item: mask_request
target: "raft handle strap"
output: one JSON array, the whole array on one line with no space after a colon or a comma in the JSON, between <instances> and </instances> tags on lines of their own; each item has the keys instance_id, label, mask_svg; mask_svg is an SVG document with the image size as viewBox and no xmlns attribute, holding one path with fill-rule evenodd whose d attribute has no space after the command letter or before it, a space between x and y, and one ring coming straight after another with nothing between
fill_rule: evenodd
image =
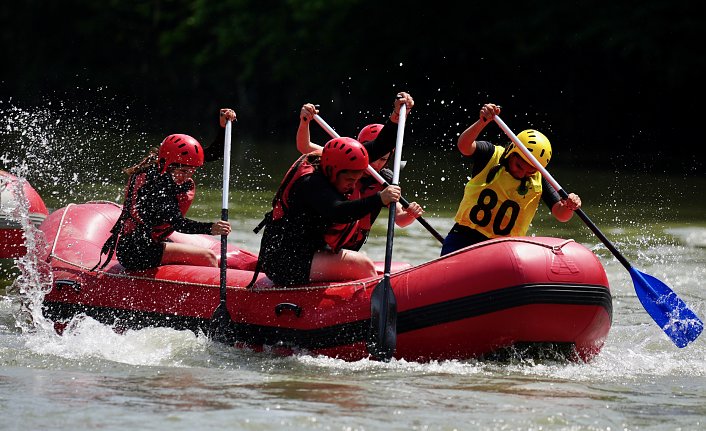
<instances>
[{"instance_id":1,"label":"raft handle strap","mask_svg":"<svg viewBox=\"0 0 706 431\"><path fill-rule=\"evenodd\" d=\"M284 311L292 311L296 317L300 317L302 313L302 308L294 303L280 303L275 306L275 312L276 316L280 316Z\"/></svg>"},{"instance_id":2,"label":"raft handle strap","mask_svg":"<svg viewBox=\"0 0 706 431\"><path fill-rule=\"evenodd\" d=\"M272 217L273 211L269 211L271 212L266 213L262 220L261 221L253 230L254 233L257 234L259 233L261 229L267 225L272 221Z\"/></svg>"},{"instance_id":3,"label":"raft handle strap","mask_svg":"<svg viewBox=\"0 0 706 431\"><path fill-rule=\"evenodd\" d=\"M251 290L256 282L261 271L261 260L258 255L258 259L257 261L255 270L254 270L252 279L246 287L247 290Z\"/></svg>"},{"instance_id":4,"label":"raft handle strap","mask_svg":"<svg viewBox=\"0 0 706 431\"><path fill-rule=\"evenodd\" d=\"M105 242L101 249L98 263L88 271L93 273L96 269L103 270L108 265L116 251L118 242L125 220L130 216L131 198L134 188L136 175L132 175L130 178L126 195L126 199L119 218L111 229L111 235ZM106 261L102 263L103 255L107 255Z\"/></svg>"}]
</instances>

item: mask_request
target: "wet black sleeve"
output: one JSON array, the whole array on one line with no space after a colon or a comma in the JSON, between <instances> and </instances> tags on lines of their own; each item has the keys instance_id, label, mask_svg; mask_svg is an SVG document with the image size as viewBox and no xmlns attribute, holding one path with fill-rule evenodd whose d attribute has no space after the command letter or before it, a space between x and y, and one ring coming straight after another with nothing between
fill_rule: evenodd
<instances>
[{"instance_id":1,"label":"wet black sleeve","mask_svg":"<svg viewBox=\"0 0 706 431\"><path fill-rule=\"evenodd\" d=\"M471 156L464 156L464 158L470 160L473 164L471 177L475 177L478 173L484 169L492 157L494 153L495 149L495 145L489 142L485 141L476 141L476 149Z\"/></svg>"},{"instance_id":2,"label":"wet black sleeve","mask_svg":"<svg viewBox=\"0 0 706 431\"><path fill-rule=\"evenodd\" d=\"M388 168L384 168L379 171L380 176L388 183L392 184L393 175L393 171Z\"/></svg>"},{"instance_id":3,"label":"wet black sleeve","mask_svg":"<svg viewBox=\"0 0 706 431\"><path fill-rule=\"evenodd\" d=\"M296 193L298 199L321 216L325 217L337 223L346 223L358 220L375 210L380 209L383 205L381 198L378 194L355 200L346 200L337 192L323 175L314 174L305 177L298 181Z\"/></svg>"},{"instance_id":4,"label":"wet black sleeve","mask_svg":"<svg viewBox=\"0 0 706 431\"><path fill-rule=\"evenodd\" d=\"M172 225L175 230L182 233L191 234L211 234L213 223L209 222L201 222L186 218L182 216L180 212L173 218Z\"/></svg>"},{"instance_id":5,"label":"wet black sleeve","mask_svg":"<svg viewBox=\"0 0 706 431\"><path fill-rule=\"evenodd\" d=\"M374 161L391 152L395 148L398 125L388 119L380 132L374 141L371 141L364 144L369 156L369 161Z\"/></svg>"},{"instance_id":6,"label":"wet black sleeve","mask_svg":"<svg viewBox=\"0 0 706 431\"><path fill-rule=\"evenodd\" d=\"M549 207L550 211L554 205L561 200L561 198L558 193L544 177L542 177L542 201Z\"/></svg>"},{"instance_id":7,"label":"wet black sleeve","mask_svg":"<svg viewBox=\"0 0 706 431\"><path fill-rule=\"evenodd\" d=\"M210 162L218 160L223 157L225 136L225 128L221 127L219 122L215 140L207 147L204 150L205 162Z\"/></svg>"},{"instance_id":8,"label":"wet black sleeve","mask_svg":"<svg viewBox=\"0 0 706 431\"><path fill-rule=\"evenodd\" d=\"M157 179L153 185L143 187L138 193L138 197L140 200L140 216L153 227L167 221L176 231L189 234L210 234L212 223L206 222L200 222L185 218L182 214L177 201L175 188L162 176Z\"/></svg>"}]
</instances>

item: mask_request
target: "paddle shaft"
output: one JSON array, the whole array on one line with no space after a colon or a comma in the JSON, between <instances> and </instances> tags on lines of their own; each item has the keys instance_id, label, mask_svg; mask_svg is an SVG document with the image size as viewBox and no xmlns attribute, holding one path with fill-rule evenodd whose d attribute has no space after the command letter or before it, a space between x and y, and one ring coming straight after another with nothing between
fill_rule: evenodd
<instances>
[{"instance_id":1,"label":"paddle shaft","mask_svg":"<svg viewBox=\"0 0 706 431\"><path fill-rule=\"evenodd\" d=\"M404 132L406 120L406 105L402 104L400 108L396 142L393 165L393 172L392 185L398 185L399 181L401 159L402 145L404 137ZM384 274L384 277L389 280L391 268L394 232L395 227L396 207L396 203L390 203L389 211L386 248ZM369 165L368 169L375 171ZM389 282L384 285L389 287Z\"/></svg>"},{"instance_id":2,"label":"paddle shaft","mask_svg":"<svg viewBox=\"0 0 706 431\"><path fill-rule=\"evenodd\" d=\"M445 238L437 231L421 216L420 216L415 219L430 232L437 240L443 244ZM337 138L341 136L327 123L317 114L313 118L332 138ZM370 165L365 169L376 181L384 187L391 185ZM410 203L404 197L400 197L400 203L405 209L409 207ZM398 134L399 132L399 123L398 125Z\"/></svg>"},{"instance_id":3,"label":"paddle shaft","mask_svg":"<svg viewBox=\"0 0 706 431\"><path fill-rule=\"evenodd\" d=\"M420 215L416 220L430 232L439 242L443 244L445 238L437 231ZM379 173L369 166L368 172L372 171L371 175L384 187L386 187L390 185ZM409 207L410 203L401 195L399 202L405 209Z\"/></svg>"},{"instance_id":4,"label":"paddle shaft","mask_svg":"<svg viewBox=\"0 0 706 431\"><path fill-rule=\"evenodd\" d=\"M230 170L231 148L232 126L232 122L228 120L225 127L224 155L223 172L222 201L221 220L228 221L229 217L228 213L229 201L229 186ZM220 306L226 307L226 299L227 291L226 287L227 271L227 235L223 234L220 240L221 251L220 270Z\"/></svg>"},{"instance_id":5,"label":"paddle shaft","mask_svg":"<svg viewBox=\"0 0 706 431\"><path fill-rule=\"evenodd\" d=\"M568 194L552 176L539 162L512 131L508 127L500 117L496 115L493 119L503 131L515 144L518 148L532 163L563 199L568 199ZM632 266L629 262L618 250L608 238L604 235L581 208L574 211L590 229L627 270L631 270Z\"/></svg>"},{"instance_id":6,"label":"paddle shaft","mask_svg":"<svg viewBox=\"0 0 706 431\"><path fill-rule=\"evenodd\" d=\"M384 274L380 282L376 285L371 294L371 316L370 337L367 343L368 349L371 354L379 359L386 361L393 357L396 349L397 331L397 300L391 285L391 269L396 210L396 204L392 201L388 207L388 225L386 245ZM404 135L404 128L406 120L406 105L401 105L399 115L399 120L396 141L392 183L396 185L399 181L402 146Z\"/></svg>"}]
</instances>

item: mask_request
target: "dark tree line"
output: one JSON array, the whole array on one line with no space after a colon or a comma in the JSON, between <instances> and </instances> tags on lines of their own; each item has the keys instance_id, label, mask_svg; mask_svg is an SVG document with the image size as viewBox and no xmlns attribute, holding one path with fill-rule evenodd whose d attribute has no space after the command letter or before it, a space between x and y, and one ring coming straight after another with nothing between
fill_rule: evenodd
<instances>
[{"instance_id":1,"label":"dark tree line","mask_svg":"<svg viewBox=\"0 0 706 431\"><path fill-rule=\"evenodd\" d=\"M187 122L201 125L221 105L237 108L242 132L261 139L293 135L300 104L316 101L341 130L353 130L389 111L391 97L399 90L409 90L418 102L413 132L415 140L435 146L441 140L449 141L475 118L482 102L493 101L503 105L505 120L522 128L530 125L547 131L554 141L571 143L566 159L622 163L639 162L630 166L639 169L703 171L703 164L695 155L698 148L699 101L706 61L698 44L705 38L697 1L561 2L553 1L459 2L343 0L132 0L76 0L54 1L27 0L0 4L1 46L0 99L29 106L55 99L68 100L89 97L99 88L112 95L93 108L110 112L129 103L134 116L145 120L144 127L162 128Z\"/></svg>"}]
</instances>

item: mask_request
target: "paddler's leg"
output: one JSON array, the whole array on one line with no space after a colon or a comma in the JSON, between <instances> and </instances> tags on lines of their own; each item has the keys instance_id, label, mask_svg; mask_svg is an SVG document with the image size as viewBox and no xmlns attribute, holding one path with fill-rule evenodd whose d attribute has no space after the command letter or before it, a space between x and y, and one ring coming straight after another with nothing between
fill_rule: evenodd
<instances>
[{"instance_id":1,"label":"paddler's leg","mask_svg":"<svg viewBox=\"0 0 706 431\"><path fill-rule=\"evenodd\" d=\"M365 255L361 253L349 250L342 250L336 254L330 252L324 251L317 252L313 258L310 273L310 277L311 281L338 281L353 280L373 277L377 275L373 262Z\"/></svg>"},{"instance_id":2,"label":"paddler's leg","mask_svg":"<svg viewBox=\"0 0 706 431\"><path fill-rule=\"evenodd\" d=\"M184 244L169 242L164 243L164 250L160 264L162 265L171 264L180 264L198 266L207 266L216 267L218 264L218 258L213 250L188 244Z\"/></svg>"},{"instance_id":3,"label":"paddler's leg","mask_svg":"<svg viewBox=\"0 0 706 431\"><path fill-rule=\"evenodd\" d=\"M479 232L475 230L457 223L453 227L445 238L440 255L442 256L489 239Z\"/></svg>"}]
</instances>

